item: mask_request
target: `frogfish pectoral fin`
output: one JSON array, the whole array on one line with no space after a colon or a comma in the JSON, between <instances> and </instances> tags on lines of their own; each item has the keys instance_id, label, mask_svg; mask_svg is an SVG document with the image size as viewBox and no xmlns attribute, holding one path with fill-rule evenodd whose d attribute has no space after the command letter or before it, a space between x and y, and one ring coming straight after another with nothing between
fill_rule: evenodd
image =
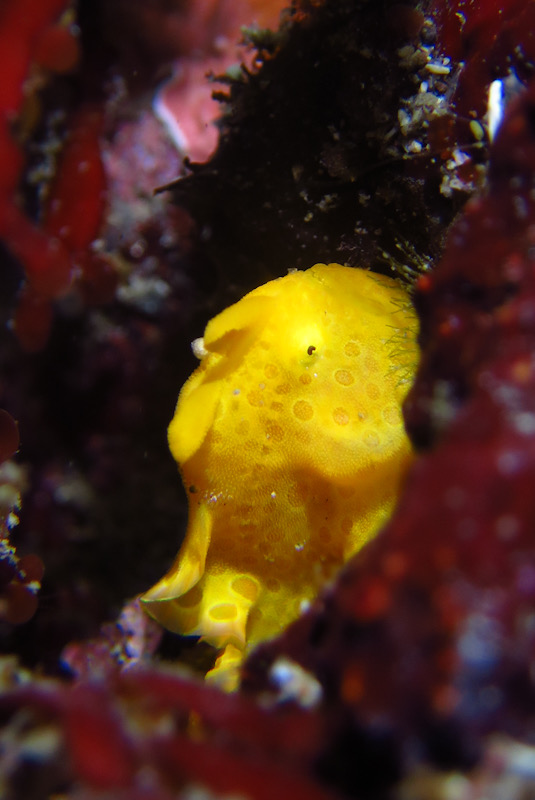
<instances>
[{"instance_id":1,"label":"frogfish pectoral fin","mask_svg":"<svg viewBox=\"0 0 535 800\"><path fill-rule=\"evenodd\" d=\"M213 668L207 674L205 679L227 691L233 691L239 684L240 668L248 648L248 638L247 625L251 609L259 599L262 591L262 586L254 576L228 568L221 568L207 571L200 584L202 588L202 599L200 604L198 633L202 634L203 639L221 651Z\"/></svg>"},{"instance_id":2,"label":"frogfish pectoral fin","mask_svg":"<svg viewBox=\"0 0 535 800\"><path fill-rule=\"evenodd\" d=\"M185 540L174 563L166 575L140 598L147 612L163 626L177 633L190 634L196 626L196 618L192 618L190 609L196 606L196 601L188 595L201 593L196 587L204 574L207 553L211 538L212 520L207 508L201 505L194 519L189 525Z\"/></svg>"},{"instance_id":3,"label":"frogfish pectoral fin","mask_svg":"<svg viewBox=\"0 0 535 800\"><path fill-rule=\"evenodd\" d=\"M252 605L256 602L261 590L260 584L254 577L221 565L216 569L208 569L199 585L202 589L202 597L199 609L199 626L198 633L209 643L218 649L225 648L229 643L244 652L247 644L247 622Z\"/></svg>"},{"instance_id":4,"label":"frogfish pectoral fin","mask_svg":"<svg viewBox=\"0 0 535 800\"><path fill-rule=\"evenodd\" d=\"M210 683L228 692L234 691L238 688L240 680L240 668L244 658L244 651L236 647L232 644L228 644L216 661L214 666L206 675L206 680Z\"/></svg>"}]
</instances>

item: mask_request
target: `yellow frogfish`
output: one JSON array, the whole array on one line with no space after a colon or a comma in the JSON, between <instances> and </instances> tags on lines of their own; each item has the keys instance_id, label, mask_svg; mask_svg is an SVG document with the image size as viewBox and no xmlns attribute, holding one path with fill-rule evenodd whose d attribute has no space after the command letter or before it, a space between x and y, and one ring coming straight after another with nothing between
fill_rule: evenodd
<instances>
[{"instance_id":1,"label":"yellow frogfish","mask_svg":"<svg viewBox=\"0 0 535 800\"><path fill-rule=\"evenodd\" d=\"M141 598L148 612L170 630L187 635L199 635L222 652L209 676L228 689L237 685L239 664L250 647L275 635L296 618L345 561L371 539L390 515L412 456L400 409L417 361L417 321L405 289L393 278L336 264L318 264L305 271L293 271L256 289L208 322L203 339L194 343L201 364L182 388L169 430L169 447L180 468L189 499L189 521L184 542L169 573Z\"/></svg>"}]
</instances>

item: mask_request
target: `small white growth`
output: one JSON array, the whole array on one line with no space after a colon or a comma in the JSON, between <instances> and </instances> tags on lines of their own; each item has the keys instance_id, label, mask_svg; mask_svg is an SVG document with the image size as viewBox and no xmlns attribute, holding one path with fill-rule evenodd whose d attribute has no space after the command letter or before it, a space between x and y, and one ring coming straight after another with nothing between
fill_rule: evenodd
<instances>
[{"instance_id":1,"label":"small white growth","mask_svg":"<svg viewBox=\"0 0 535 800\"><path fill-rule=\"evenodd\" d=\"M161 308L163 302L169 296L171 289L169 285L163 280L155 276L145 276L137 274L133 274L128 278L128 282L117 289L117 299L121 302L128 306L133 307L148 314L157 314Z\"/></svg>"},{"instance_id":2,"label":"small white growth","mask_svg":"<svg viewBox=\"0 0 535 800\"><path fill-rule=\"evenodd\" d=\"M315 677L303 669L300 665L288 658L281 656L275 661L270 670L270 680L278 689L280 701L294 700L303 708L314 708L322 699L322 687Z\"/></svg>"},{"instance_id":3,"label":"small white growth","mask_svg":"<svg viewBox=\"0 0 535 800\"><path fill-rule=\"evenodd\" d=\"M470 120L469 127L471 132L477 142L482 142L485 137L485 132L484 128L479 121L475 120Z\"/></svg>"},{"instance_id":4,"label":"small white growth","mask_svg":"<svg viewBox=\"0 0 535 800\"><path fill-rule=\"evenodd\" d=\"M500 453L496 460L496 465L500 473L508 477L515 474L522 466L522 457L516 451L507 451Z\"/></svg>"},{"instance_id":5,"label":"small white growth","mask_svg":"<svg viewBox=\"0 0 535 800\"><path fill-rule=\"evenodd\" d=\"M407 151L412 154L418 154L422 152L423 148L423 146L421 142L416 140L412 140L407 146Z\"/></svg>"},{"instance_id":6,"label":"small white growth","mask_svg":"<svg viewBox=\"0 0 535 800\"><path fill-rule=\"evenodd\" d=\"M535 434L535 414L528 412L521 412L513 416L513 424L517 432L524 435L531 435Z\"/></svg>"},{"instance_id":7,"label":"small white growth","mask_svg":"<svg viewBox=\"0 0 535 800\"><path fill-rule=\"evenodd\" d=\"M503 119L505 100L504 82L501 80L496 80L491 83L489 89L487 107L488 125L489 139L492 142Z\"/></svg>"},{"instance_id":8,"label":"small white growth","mask_svg":"<svg viewBox=\"0 0 535 800\"><path fill-rule=\"evenodd\" d=\"M198 337L191 342L191 346L193 354L200 360L209 354L206 349L204 345L204 341L203 337Z\"/></svg>"},{"instance_id":9,"label":"small white growth","mask_svg":"<svg viewBox=\"0 0 535 800\"><path fill-rule=\"evenodd\" d=\"M95 501L94 493L89 483L80 475L73 470L63 476L61 481L54 490L54 500L61 505L70 505L80 509L89 509Z\"/></svg>"},{"instance_id":10,"label":"small white growth","mask_svg":"<svg viewBox=\"0 0 535 800\"><path fill-rule=\"evenodd\" d=\"M509 760L507 766L509 772L519 775L532 781L535 779L535 748L513 740L512 743Z\"/></svg>"},{"instance_id":11,"label":"small white growth","mask_svg":"<svg viewBox=\"0 0 535 800\"><path fill-rule=\"evenodd\" d=\"M8 513L7 520L7 525L9 529L10 530L11 530L18 525L20 520L18 516L15 512L12 511Z\"/></svg>"},{"instance_id":12,"label":"small white growth","mask_svg":"<svg viewBox=\"0 0 535 800\"><path fill-rule=\"evenodd\" d=\"M442 63L438 62L431 62L427 63L425 67L428 72L434 75L445 76L450 74L451 68L447 62L446 64L447 58Z\"/></svg>"},{"instance_id":13,"label":"small white growth","mask_svg":"<svg viewBox=\"0 0 535 800\"><path fill-rule=\"evenodd\" d=\"M183 154L187 152L189 144L186 134L165 102L165 90L170 83L177 78L175 76L163 84L154 96L152 104L154 114L164 126L169 136L179 153Z\"/></svg>"},{"instance_id":14,"label":"small white growth","mask_svg":"<svg viewBox=\"0 0 535 800\"><path fill-rule=\"evenodd\" d=\"M247 796L243 794L233 793L225 793L224 795L218 792L213 792L204 786L201 786L197 784L190 784L183 789L180 793L181 800L221 800L222 797L225 800L247 800Z\"/></svg>"}]
</instances>

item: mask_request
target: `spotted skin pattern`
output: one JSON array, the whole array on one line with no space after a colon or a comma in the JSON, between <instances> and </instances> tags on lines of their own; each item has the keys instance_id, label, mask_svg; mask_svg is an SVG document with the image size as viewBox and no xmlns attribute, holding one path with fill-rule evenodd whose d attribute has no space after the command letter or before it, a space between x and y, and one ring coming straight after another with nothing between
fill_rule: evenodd
<instances>
[{"instance_id":1,"label":"spotted skin pattern","mask_svg":"<svg viewBox=\"0 0 535 800\"><path fill-rule=\"evenodd\" d=\"M208 322L202 343L196 342L202 363L182 388L169 432L170 450L178 463L189 498L189 520L185 540L169 573L141 598L150 614L172 631L201 636L223 652L210 676L228 689L236 685L239 664L250 646L280 633L335 574L341 565L376 533L391 513L413 454L402 422L401 405L409 387L417 358L417 321L404 288L392 278L335 264L318 264L306 271L294 271L255 290Z\"/></svg>"}]
</instances>

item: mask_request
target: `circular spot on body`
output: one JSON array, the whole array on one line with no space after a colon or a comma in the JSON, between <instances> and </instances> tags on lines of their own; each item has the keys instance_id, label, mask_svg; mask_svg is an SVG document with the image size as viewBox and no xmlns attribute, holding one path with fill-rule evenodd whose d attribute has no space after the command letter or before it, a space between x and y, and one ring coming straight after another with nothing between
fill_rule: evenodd
<instances>
[{"instance_id":1,"label":"circular spot on body","mask_svg":"<svg viewBox=\"0 0 535 800\"><path fill-rule=\"evenodd\" d=\"M290 384L286 383L282 384L280 384L275 387L275 392L278 394L288 394L291 390Z\"/></svg>"},{"instance_id":2,"label":"circular spot on body","mask_svg":"<svg viewBox=\"0 0 535 800\"><path fill-rule=\"evenodd\" d=\"M216 621L222 621L235 619L238 614L236 605L232 603L221 603L210 608L208 612L211 618Z\"/></svg>"},{"instance_id":3,"label":"circular spot on body","mask_svg":"<svg viewBox=\"0 0 535 800\"><path fill-rule=\"evenodd\" d=\"M247 576L239 576L232 581L231 586L232 590L253 603L257 598L259 593L259 587L256 581Z\"/></svg>"},{"instance_id":4,"label":"circular spot on body","mask_svg":"<svg viewBox=\"0 0 535 800\"><path fill-rule=\"evenodd\" d=\"M347 425L349 423L350 419L349 415L346 409L341 407L337 407L339 408L335 408L332 414L334 422L338 425L343 426Z\"/></svg>"},{"instance_id":5,"label":"circular spot on body","mask_svg":"<svg viewBox=\"0 0 535 800\"><path fill-rule=\"evenodd\" d=\"M195 586L183 595L175 599L175 601L180 607L185 608L192 608L198 605L202 598L202 590L197 586Z\"/></svg>"},{"instance_id":6,"label":"circular spot on body","mask_svg":"<svg viewBox=\"0 0 535 800\"><path fill-rule=\"evenodd\" d=\"M271 410L272 410L278 413L282 412L284 410L284 406L281 402L273 401L270 406Z\"/></svg>"},{"instance_id":7,"label":"circular spot on body","mask_svg":"<svg viewBox=\"0 0 535 800\"><path fill-rule=\"evenodd\" d=\"M401 422L401 413L399 408L393 405L387 407L383 410L382 415L384 419L388 424L395 425L399 425Z\"/></svg>"},{"instance_id":8,"label":"circular spot on body","mask_svg":"<svg viewBox=\"0 0 535 800\"><path fill-rule=\"evenodd\" d=\"M307 373L303 373L299 378L300 382L304 385L306 385L310 384L312 380L311 376Z\"/></svg>"},{"instance_id":9,"label":"circular spot on body","mask_svg":"<svg viewBox=\"0 0 535 800\"><path fill-rule=\"evenodd\" d=\"M279 368L274 364L269 363L265 366L264 373L266 377L266 378L271 379L276 377L279 373Z\"/></svg>"},{"instance_id":10,"label":"circular spot on body","mask_svg":"<svg viewBox=\"0 0 535 800\"><path fill-rule=\"evenodd\" d=\"M264 405L263 395L261 390L251 390L247 395L247 399L250 405L254 407L259 407Z\"/></svg>"},{"instance_id":11,"label":"circular spot on body","mask_svg":"<svg viewBox=\"0 0 535 800\"><path fill-rule=\"evenodd\" d=\"M351 340L346 343L344 347L344 354L350 357L355 357L360 355L361 349L357 341Z\"/></svg>"},{"instance_id":12,"label":"circular spot on body","mask_svg":"<svg viewBox=\"0 0 535 800\"><path fill-rule=\"evenodd\" d=\"M279 442L283 440L285 435L284 428L276 423L269 420L266 424L266 436L274 442Z\"/></svg>"},{"instance_id":13,"label":"circular spot on body","mask_svg":"<svg viewBox=\"0 0 535 800\"><path fill-rule=\"evenodd\" d=\"M303 400L299 400L294 404L293 408L293 412L294 416L303 421L310 420L313 416L314 412L313 408L309 402Z\"/></svg>"},{"instance_id":14,"label":"circular spot on body","mask_svg":"<svg viewBox=\"0 0 535 800\"><path fill-rule=\"evenodd\" d=\"M376 359L373 356L369 355L364 358L364 364L366 368L369 372L376 372L378 369L378 364Z\"/></svg>"},{"instance_id":15,"label":"circular spot on body","mask_svg":"<svg viewBox=\"0 0 535 800\"><path fill-rule=\"evenodd\" d=\"M335 379L339 384L344 386L348 386L354 383L354 378L351 372L347 370L343 369L338 369L334 375Z\"/></svg>"},{"instance_id":16,"label":"circular spot on body","mask_svg":"<svg viewBox=\"0 0 535 800\"><path fill-rule=\"evenodd\" d=\"M376 384L372 383L367 383L365 387L365 391L368 397L373 400L377 400L381 396L381 392L379 388Z\"/></svg>"}]
</instances>

